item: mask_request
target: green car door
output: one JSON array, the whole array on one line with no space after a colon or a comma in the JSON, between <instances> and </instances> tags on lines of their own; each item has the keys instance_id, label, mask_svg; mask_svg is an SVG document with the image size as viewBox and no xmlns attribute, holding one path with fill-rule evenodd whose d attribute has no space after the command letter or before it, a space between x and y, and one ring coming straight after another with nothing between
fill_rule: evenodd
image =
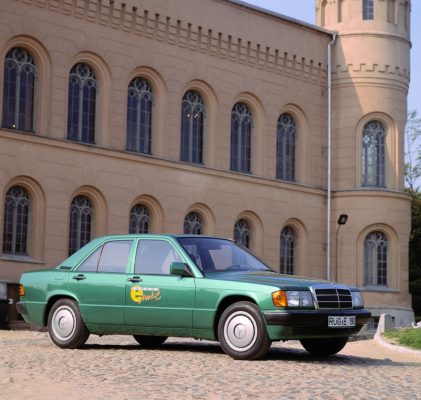
<instances>
[{"instance_id":1,"label":"green car door","mask_svg":"<svg viewBox=\"0 0 421 400\"><path fill-rule=\"evenodd\" d=\"M183 261L171 242L161 239L140 239L138 243L134 265L133 274L128 276L126 287L126 298L125 319L126 325L131 326L191 329L193 310L195 303L195 278L175 276L170 275L170 266L172 262L179 262Z\"/></svg>"},{"instance_id":2,"label":"green car door","mask_svg":"<svg viewBox=\"0 0 421 400\"><path fill-rule=\"evenodd\" d=\"M86 258L76 270L69 273L69 288L74 292L78 299L80 309L83 317L86 324L113 325L124 325L125 292L127 279L126 271L133 242L133 240L112 240L102 245Z\"/></svg>"}]
</instances>

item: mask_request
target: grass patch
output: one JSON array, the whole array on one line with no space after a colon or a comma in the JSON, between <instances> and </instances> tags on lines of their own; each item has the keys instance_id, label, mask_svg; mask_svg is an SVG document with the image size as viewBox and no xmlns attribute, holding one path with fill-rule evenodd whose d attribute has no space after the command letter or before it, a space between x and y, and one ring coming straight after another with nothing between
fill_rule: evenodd
<instances>
[{"instance_id":1,"label":"grass patch","mask_svg":"<svg viewBox=\"0 0 421 400\"><path fill-rule=\"evenodd\" d=\"M421 329L408 328L406 329L395 330L383 333L383 336L393 341L398 344L417 350L421 350Z\"/></svg>"}]
</instances>

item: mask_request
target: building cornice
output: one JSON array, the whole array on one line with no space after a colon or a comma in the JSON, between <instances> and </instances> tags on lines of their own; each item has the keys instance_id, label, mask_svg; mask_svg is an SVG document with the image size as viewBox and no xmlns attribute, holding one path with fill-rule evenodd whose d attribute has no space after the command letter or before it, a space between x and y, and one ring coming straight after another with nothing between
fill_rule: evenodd
<instances>
[{"instance_id":1,"label":"building cornice","mask_svg":"<svg viewBox=\"0 0 421 400\"><path fill-rule=\"evenodd\" d=\"M383 189L379 189L371 188L367 189L355 188L357 189L337 190L332 193L333 198L356 197L364 197L387 198L391 198L395 199L397 198L406 201L412 201L412 196L406 192L390 190Z\"/></svg>"},{"instance_id":2,"label":"building cornice","mask_svg":"<svg viewBox=\"0 0 421 400\"><path fill-rule=\"evenodd\" d=\"M333 36L334 32L330 30L290 17L283 14L271 11L249 3L244 1L238 0L219 0L226 3L230 3L264 15L270 16L298 26L304 28L331 36Z\"/></svg>"}]
</instances>

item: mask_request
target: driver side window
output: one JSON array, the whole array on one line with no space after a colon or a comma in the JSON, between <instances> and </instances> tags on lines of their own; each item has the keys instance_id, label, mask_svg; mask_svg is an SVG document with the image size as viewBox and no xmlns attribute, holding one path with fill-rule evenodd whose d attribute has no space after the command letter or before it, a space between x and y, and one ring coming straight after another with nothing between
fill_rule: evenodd
<instances>
[{"instance_id":1,"label":"driver side window","mask_svg":"<svg viewBox=\"0 0 421 400\"><path fill-rule=\"evenodd\" d=\"M162 240L141 240L137 248L135 268L135 274L170 275L170 266L172 262L181 262L182 260L177 252L170 243Z\"/></svg>"}]
</instances>

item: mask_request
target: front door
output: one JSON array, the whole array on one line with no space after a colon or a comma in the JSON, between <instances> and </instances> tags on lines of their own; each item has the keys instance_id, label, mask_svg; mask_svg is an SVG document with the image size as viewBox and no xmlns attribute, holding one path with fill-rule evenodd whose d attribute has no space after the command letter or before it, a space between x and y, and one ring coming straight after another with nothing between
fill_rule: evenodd
<instances>
[{"instance_id":1,"label":"front door","mask_svg":"<svg viewBox=\"0 0 421 400\"><path fill-rule=\"evenodd\" d=\"M171 276L169 272L171 262L182 261L177 251L169 241L162 239L141 239L138 244L133 276L129 274L126 289L126 302L125 321L128 326L172 328L184 328L191 329L193 309L195 304L195 279L190 277Z\"/></svg>"}]
</instances>

